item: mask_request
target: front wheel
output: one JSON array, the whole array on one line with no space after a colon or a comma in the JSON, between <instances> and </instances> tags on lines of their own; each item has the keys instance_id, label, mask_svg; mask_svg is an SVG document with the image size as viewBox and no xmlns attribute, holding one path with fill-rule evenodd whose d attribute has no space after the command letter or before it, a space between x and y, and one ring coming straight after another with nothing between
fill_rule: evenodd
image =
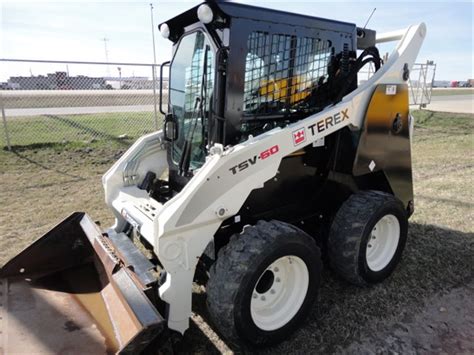
<instances>
[{"instance_id":1,"label":"front wheel","mask_svg":"<svg viewBox=\"0 0 474 355\"><path fill-rule=\"evenodd\" d=\"M316 298L320 280L321 263L319 250L316 245L314 239L294 226L282 222L274 221L269 222L259 221L256 225L245 229L243 233L233 236L228 244L219 253L218 259L211 269L207 290L207 303L213 321L221 333L232 342L260 346L274 344L283 340L298 327L309 312L313 303Z\"/></svg>"}]
</instances>

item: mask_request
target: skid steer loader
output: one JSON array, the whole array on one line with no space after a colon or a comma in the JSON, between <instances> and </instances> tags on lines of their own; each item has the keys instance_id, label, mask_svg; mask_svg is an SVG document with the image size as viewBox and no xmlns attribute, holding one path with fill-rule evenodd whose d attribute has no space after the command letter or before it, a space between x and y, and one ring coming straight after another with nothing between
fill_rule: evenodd
<instances>
[{"instance_id":1,"label":"skid steer loader","mask_svg":"<svg viewBox=\"0 0 474 355\"><path fill-rule=\"evenodd\" d=\"M3 266L0 277L0 353L99 353L104 352L139 353L171 332L185 333L191 316L192 284L197 266L208 272L207 301L213 325L230 343L263 346L281 341L300 325L315 301L320 280L322 252L331 268L345 280L360 286L385 280L398 264L407 236L408 218L414 211L410 149L412 120L408 108L408 76L427 32L424 23L385 35L342 22L226 2L205 2L159 25L160 33L174 44L172 59L161 67L170 66L169 91L166 113L160 100L160 110L166 115L163 130L141 137L103 176L105 199L117 222L104 231L86 214L76 212ZM399 40L397 47L384 62L380 58L376 44ZM371 63L377 72L359 87L357 77L361 68ZM137 240L152 252L151 256L135 245Z\"/></svg>"}]
</instances>

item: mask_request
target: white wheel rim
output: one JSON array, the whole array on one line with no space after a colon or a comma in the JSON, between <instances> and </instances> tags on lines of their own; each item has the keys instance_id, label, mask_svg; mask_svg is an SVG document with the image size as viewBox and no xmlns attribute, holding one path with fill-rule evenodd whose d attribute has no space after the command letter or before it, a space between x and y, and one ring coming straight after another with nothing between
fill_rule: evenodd
<instances>
[{"instance_id":1,"label":"white wheel rim","mask_svg":"<svg viewBox=\"0 0 474 355\"><path fill-rule=\"evenodd\" d=\"M390 263L398 247L400 236L400 225L398 219L393 215L389 214L381 218L376 224L372 230L367 244L366 255L367 264L370 269L375 272L382 270Z\"/></svg>"},{"instance_id":2,"label":"white wheel rim","mask_svg":"<svg viewBox=\"0 0 474 355\"><path fill-rule=\"evenodd\" d=\"M309 282L309 272L307 267L303 260L297 256L289 255L275 260L261 275L254 288L251 298L251 315L252 319L258 328L266 331L270 331L278 329L284 326L296 315L304 301L308 290Z\"/></svg>"}]
</instances>

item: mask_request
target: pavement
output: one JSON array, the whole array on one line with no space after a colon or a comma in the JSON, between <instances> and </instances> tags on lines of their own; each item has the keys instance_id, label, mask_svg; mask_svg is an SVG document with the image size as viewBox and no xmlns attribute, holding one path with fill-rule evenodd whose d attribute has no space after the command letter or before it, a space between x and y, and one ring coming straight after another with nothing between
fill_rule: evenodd
<instances>
[{"instance_id":1,"label":"pavement","mask_svg":"<svg viewBox=\"0 0 474 355\"><path fill-rule=\"evenodd\" d=\"M473 107L474 99L474 94L467 94L465 95L456 95L436 96L432 96L431 103L427 105L426 109L432 111L448 112L459 113L474 113Z\"/></svg>"}]
</instances>

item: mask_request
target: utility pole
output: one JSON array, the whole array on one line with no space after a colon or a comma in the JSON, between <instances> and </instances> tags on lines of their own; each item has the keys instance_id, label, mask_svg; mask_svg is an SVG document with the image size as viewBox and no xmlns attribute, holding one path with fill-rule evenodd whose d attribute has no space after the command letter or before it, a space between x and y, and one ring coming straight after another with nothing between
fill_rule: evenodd
<instances>
[{"instance_id":1,"label":"utility pole","mask_svg":"<svg viewBox=\"0 0 474 355\"><path fill-rule=\"evenodd\" d=\"M153 5L151 2L150 5L151 19L152 33L153 49L153 53L154 65L156 65L156 56L155 39L154 24L153 9Z\"/></svg>"},{"instance_id":2,"label":"utility pole","mask_svg":"<svg viewBox=\"0 0 474 355\"><path fill-rule=\"evenodd\" d=\"M156 59L155 38L154 26L153 9L153 5L154 4L150 3L150 8L151 22L152 30L153 52L153 61L154 59L152 70L152 80L153 92L154 110L154 114L155 128L157 131L159 127L158 122L157 104L156 85ZM162 88L159 89L162 90Z\"/></svg>"},{"instance_id":3,"label":"utility pole","mask_svg":"<svg viewBox=\"0 0 474 355\"><path fill-rule=\"evenodd\" d=\"M109 40L109 39L105 37L101 40L104 42L105 60L107 64L107 68L106 66L107 72L107 76L110 77L110 70L108 62L109 64L108 50L107 43Z\"/></svg>"}]
</instances>

